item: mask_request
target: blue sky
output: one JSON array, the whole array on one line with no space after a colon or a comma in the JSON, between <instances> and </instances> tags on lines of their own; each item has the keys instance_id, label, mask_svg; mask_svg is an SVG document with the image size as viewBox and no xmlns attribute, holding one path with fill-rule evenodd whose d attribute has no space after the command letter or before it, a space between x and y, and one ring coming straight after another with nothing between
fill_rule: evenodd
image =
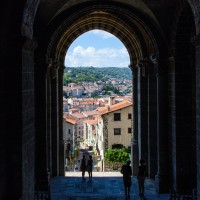
<instances>
[{"instance_id":1,"label":"blue sky","mask_svg":"<svg viewBox=\"0 0 200 200\"><path fill-rule=\"evenodd\" d=\"M83 34L76 39L71 45L67 51L65 59L65 66L68 67L88 66L99 67L127 67L130 63L130 59L127 50L121 41L113 35L107 32L100 30L95 30L89 31Z\"/></svg>"}]
</instances>

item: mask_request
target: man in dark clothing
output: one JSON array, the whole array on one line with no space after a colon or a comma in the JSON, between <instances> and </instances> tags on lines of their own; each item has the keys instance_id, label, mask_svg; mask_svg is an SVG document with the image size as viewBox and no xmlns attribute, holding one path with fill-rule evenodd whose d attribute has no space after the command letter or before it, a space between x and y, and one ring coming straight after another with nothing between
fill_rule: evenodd
<instances>
[{"instance_id":1,"label":"man in dark clothing","mask_svg":"<svg viewBox=\"0 0 200 200\"><path fill-rule=\"evenodd\" d=\"M138 171L138 175L137 175L139 190L139 195L142 196L144 195L144 185L146 170L145 161L144 159L140 159L140 165Z\"/></svg>"},{"instance_id":2,"label":"man in dark clothing","mask_svg":"<svg viewBox=\"0 0 200 200\"><path fill-rule=\"evenodd\" d=\"M130 194L131 182L132 170L130 165L131 161L129 159L126 164L127 165L123 165L121 169L121 173L123 174L123 180L124 184L125 192L126 199L130 198Z\"/></svg>"},{"instance_id":3,"label":"man in dark clothing","mask_svg":"<svg viewBox=\"0 0 200 200\"><path fill-rule=\"evenodd\" d=\"M87 164L87 168L89 176L89 182L93 181L92 180L92 175L93 161L92 157L90 154L89 159Z\"/></svg>"},{"instance_id":4,"label":"man in dark clothing","mask_svg":"<svg viewBox=\"0 0 200 200\"><path fill-rule=\"evenodd\" d=\"M81 164L80 169L82 172L82 180L86 180L85 179L84 175L85 177L86 166L86 162L85 155L83 155L83 157L81 161Z\"/></svg>"}]
</instances>

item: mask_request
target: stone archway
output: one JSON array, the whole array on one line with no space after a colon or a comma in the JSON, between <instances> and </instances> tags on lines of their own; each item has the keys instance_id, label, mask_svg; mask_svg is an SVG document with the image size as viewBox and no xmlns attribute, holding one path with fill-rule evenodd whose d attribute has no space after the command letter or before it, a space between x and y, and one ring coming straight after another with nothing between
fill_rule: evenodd
<instances>
[{"instance_id":1,"label":"stone archway","mask_svg":"<svg viewBox=\"0 0 200 200\"><path fill-rule=\"evenodd\" d=\"M65 44L58 40L52 41L54 43L51 50L59 54L48 54L49 41L56 31L58 27L62 25L63 19L71 19L71 16L78 17L73 14L85 7L91 6L91 8L97 4L106 5L108 1L89 1L85 0L81 1L65 1L31 0L24 2L11 1L2 3L1 10L1 42L2 48L1 53L1 71L0 75L1 85L0 89L3 108L1 110L1 156L1 188L0 197L3 199L18 199L20 198L29 199L33 198L35 181L41 179L39 169L44 172L46 177L47 167L52 159L51 137L52 129L57 133L58 118L51 118L52 113L57 113L58 109L56 101L57 97L57 87L56 80L49 79L45 78L48 73L55 79L56 68L48 68L49 64L46 58L46 54L54 61L58 61L62 63L62 56L67 48L67 43ZM135 32L134 36L140 43L130 43L119 31L115 35L121 39L126 46L134 44L141 48L136 55L130 50L133 60L138 57L144 58L149 55L151 51L147 47L148 41L143 39L148 31L143 26L136 23L128 13L131 13L141 19L143 23L147 24L158 45L159 55L165 66L169 60L164 60L165 55L168 55L168 49L166 44L170 43L169 36L173 30L172 21L178 22L177 15L182 8L177 5L182 5L182 3L189 2L192 9L193 16L195 23L196 31L194 43L196 56L194 65L195 67L196 85L195 89L196 95L196 107L194 107L196 114L196 126L197 152L196 156L197 160L197 188L199 194L200 188L200 168L199 151L200 141L199 137L200 129L199 115L200 111L200 103L199 96L200 92L199 75L199 48L200 44L199 35L200 25L199 10L200 0L177 1L175 4L173 0L158 2L153 0L144 2L139 0L111 0L110 3L111 8L116 6L128 11L126 15L121 15L121 12L115 12L120 20L128 20L128 24L132 24L139 29L139 33ZM87 30L91 30L93 27L82 26L84 30L80 30L73 35L68 43ZM157 93L157 89L151 92L153 98L150 98L149 104L154 105L158 101L154 98ZM151 84L153 89L157 84L157 77L156 79L146 80L145 85ZM157 118L155 114L148 117L148 121L153 121ZM101 28L112 32L112 28L100 26ZM54 91L53 99L47 98L52 92ZM152 132L158 128L155 125L151 127ZM174 65L174 58L171 56L170 61ZM133 83L138 83L135 75ZM163 97L171 98L170 93ZM147 65L145 60L140 66ZM14 84L14 93L10 91ZM53 108L49 110L51 103L53 103ZM172 161L166 164L172 166ZM55 67L60 63L53 63ZM58 44L59 49L58 53L56 50ZM154 40L149 35L150 41ZM154 62L155 68L158 62ZM176 127L176 121L172 124ZM173 128L169 124L167 128ZM172 138L172 144L176 141ZM81 7L75 6L80 3ZM163 108L161 103L159 109ZM98 19L97 23L102 23ZM60 48L64 44L66 47ZM155 44L152 49L156 49ZM172 114L170 120L173 120ZM171 111L175 112L172 107ZM53 146L57 149L57 145ZM165 151L169 151L170 147ZM158 70L158 73L163 72ZM14 115L15 120L12 120ZM162 83L161 79L158 80Z\"/></svg>"},{"instance_id":2,"label":"stone archway","mask_svg":"<svg viewBox=\"0 0 200 200\"><path fill-rule=\"evenodd\" d=\"M159 60L159 57L165 57L168 48L156 24L132 12L126 6L116 3L114 6L109 3L89 4L88 2L87 7L83 4L81 9L74 7L70 18L64 17L70 10L65 11L62 15L52 20L45 35L40 37L41 44L37 51L36 63L39 61L37 65L36 76L43 87L39 83L36 87L38 94L35 101L41 103L41 93L47 94L43 98L43 104L46 100L47 105L39 105L36 114L38 120L41 115L41 109L46 115L46 122L44 117L42 117L43 125L38 121L38 138L46 143L45 145L38 142L37 148L43 149L43 155L48 159L40 161L36 161L38 180L41 176L41 171L45 171L48 167L52 176L63 175L64 171L64 161L63 157L64 146L62 142L62 80L64 59L67 49L74 40L80 35L85 32L96 28L104 30L113 34L123 42L129 53L131 61L130 67L133 72L133 90L138 91L137 84L139 80L140 93L138 96L136 91L133 98L138 104L134 103L134 122L138 120L138 113L140 116L139 124L133 122L133 129L134 131L132 148L135 153L132 153L134 166L133 167L134 175L137 175L138 159L138 149L139 151L139 157L145 156L150 166L148 170L150 177L154 177L158 169L157 158L157 150L155 141L159 133L155 130L155 123L148 131L147 127L156 119L157 108L151 108L151 104L147 101L149 91L154 90L153 97L156 103L156 80L155 71L158 65L154 63L155 59ZM147 112L143 114L137 112L139 108ZM160 131L166 127L162 125L159 130ZM148 115L148 110L154 111ZM138 138L138 130L140 130L140 137ZM138 148L138 139L141 141ZM147 140L148 135L152 138ZM166 114L163 111L160 115ZM48 106L53 104L53 108ZM151 70L151 76L148 75ZM162 107L163 103L158 105ZM40 130L44 130L42 134ZM146 71L145 75L142 73ZM153 132L154 136L151 136Z\"/></svg>"}]
</instances>

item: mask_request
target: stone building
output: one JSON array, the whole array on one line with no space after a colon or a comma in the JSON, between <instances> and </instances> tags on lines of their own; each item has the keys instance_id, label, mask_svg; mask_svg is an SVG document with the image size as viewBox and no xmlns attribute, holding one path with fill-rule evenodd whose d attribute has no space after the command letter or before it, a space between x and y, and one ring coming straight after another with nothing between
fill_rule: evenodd
<instances>
[{"instance_id":1,"label":"stone building","mask_svg":"<svg viewBox=\"0 0 200 200\"><path fill-rule=\"evenodd\" d=\"M9 0L1 3L0 28L0 97L1 101L0 118L0 172L1 176L0 183L0 199L33 199L34 191L44 185L48 186L49 177L64 176L64 163L63 120L63 91L63 75L65 55L69 47L76 38L87 31L95 29L101 29L115 35L126 47L130 57L130 68L133 74L133 124L132 147L133 172L136 173L136 167L141 156L146 158L148 165L148 173L151 178L157 177L158 193L167 193L172 187L179 192L191 193L193 189L197 189L198 199L200 199L200 0L107 0L61 0L57 1L47 0L33 0L23 1ZM13 116L12 126L9 124Z\"/></svg>"},{"instance_id":2,"label":"stone building","mask_svg":"<svg viewBox=\"0 0 200 200\"><path fill-rule=\"evenodd\" d=\"M83 121L84 129L84 134L83 138L85 142L85 145L93 150L96 148L96 135L97 129L96 131L97 121L98 123L97 119L89 119L91 120L87 119L89 120L85 120Z\"/></svg>"},{"instance_id":3,"label":"stone building","mask_svg":"<svg viewBox=\"0 0 200 200\"><path fill-rule=\"evenodd\" d=\"M103 131L102 131L105 142L104 150L105 150L109 148L114 148L123 147L127 148L131 147L132 131L132 125L131 121L132 117L132 103L126 100L125 101L103 108L99 108L99 111L101 115L103 123Z\"/></svg>"},{"instance_id":4,"label":"stone building","mask_svg":"<svg viewBox=\"0 0 200 200\"><path fill-rule=\"evenodd\" d=\"M63 118L63 139L65 143L66 147L71 148L69 149L74 149L77 144L77 139L78 135L77 137L76 126L77 120L76 120L69 116L64 115Z\"/></svg>"}]
</instances>

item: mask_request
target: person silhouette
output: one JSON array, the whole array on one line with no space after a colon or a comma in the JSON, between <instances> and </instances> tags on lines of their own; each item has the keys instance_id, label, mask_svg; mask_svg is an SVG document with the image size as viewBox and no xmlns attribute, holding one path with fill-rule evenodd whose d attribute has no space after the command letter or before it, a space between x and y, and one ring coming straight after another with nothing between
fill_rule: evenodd
<instances>
[{"instance_id":1,"label":"person silhouette","mask_svg":"<svg viewBox=\"0 0 200 200\"><path fill-rule=\"evenodd\" d=\"M144 195L144 184L146 172L146 167L145 165L146 163L144 159L140 159L140 164L139 166L137 178L138 182L139 191L139 195L142 196Z\"/></svg>"},{"instance_id":2,"label":"person silhouette","mask_svg":"<svg viewBox=\"0 0 200 200\"><path fill-rule=\"evenodd\" d=\"M81 164L80 169L82 172L82 180L85 180L85 176L86 166L86 162L85 155L83 155L83 157L81 161Z\"/></svg>"},{"instance_id":3,"label":"person silhouette","mask_svg":"<svg viewBox=\"0 0 200 200\"><path fill-rule=\"evenodd\" d=\"M125 165L123 165L121 169L121 173L123 174L123 180L125 192L125 196L127 200L128 199L130 198L130 190L132 182L131 180L132 172L131 165L130 167L131 162L132 161L128 160Z\"/></svg>"},{"instance_id":4,"label":"person silhouette","mask_svg":"<svg viewBox=\"0 0 200 200\"><path fill-rule=\"evenodd\" d=\"M93 181L92 180L92 174L93 164L93 160L91 155L90 154L89 159L87 164L87 168L89 176L89 182Z\"/></svg>"}]
</instances>

